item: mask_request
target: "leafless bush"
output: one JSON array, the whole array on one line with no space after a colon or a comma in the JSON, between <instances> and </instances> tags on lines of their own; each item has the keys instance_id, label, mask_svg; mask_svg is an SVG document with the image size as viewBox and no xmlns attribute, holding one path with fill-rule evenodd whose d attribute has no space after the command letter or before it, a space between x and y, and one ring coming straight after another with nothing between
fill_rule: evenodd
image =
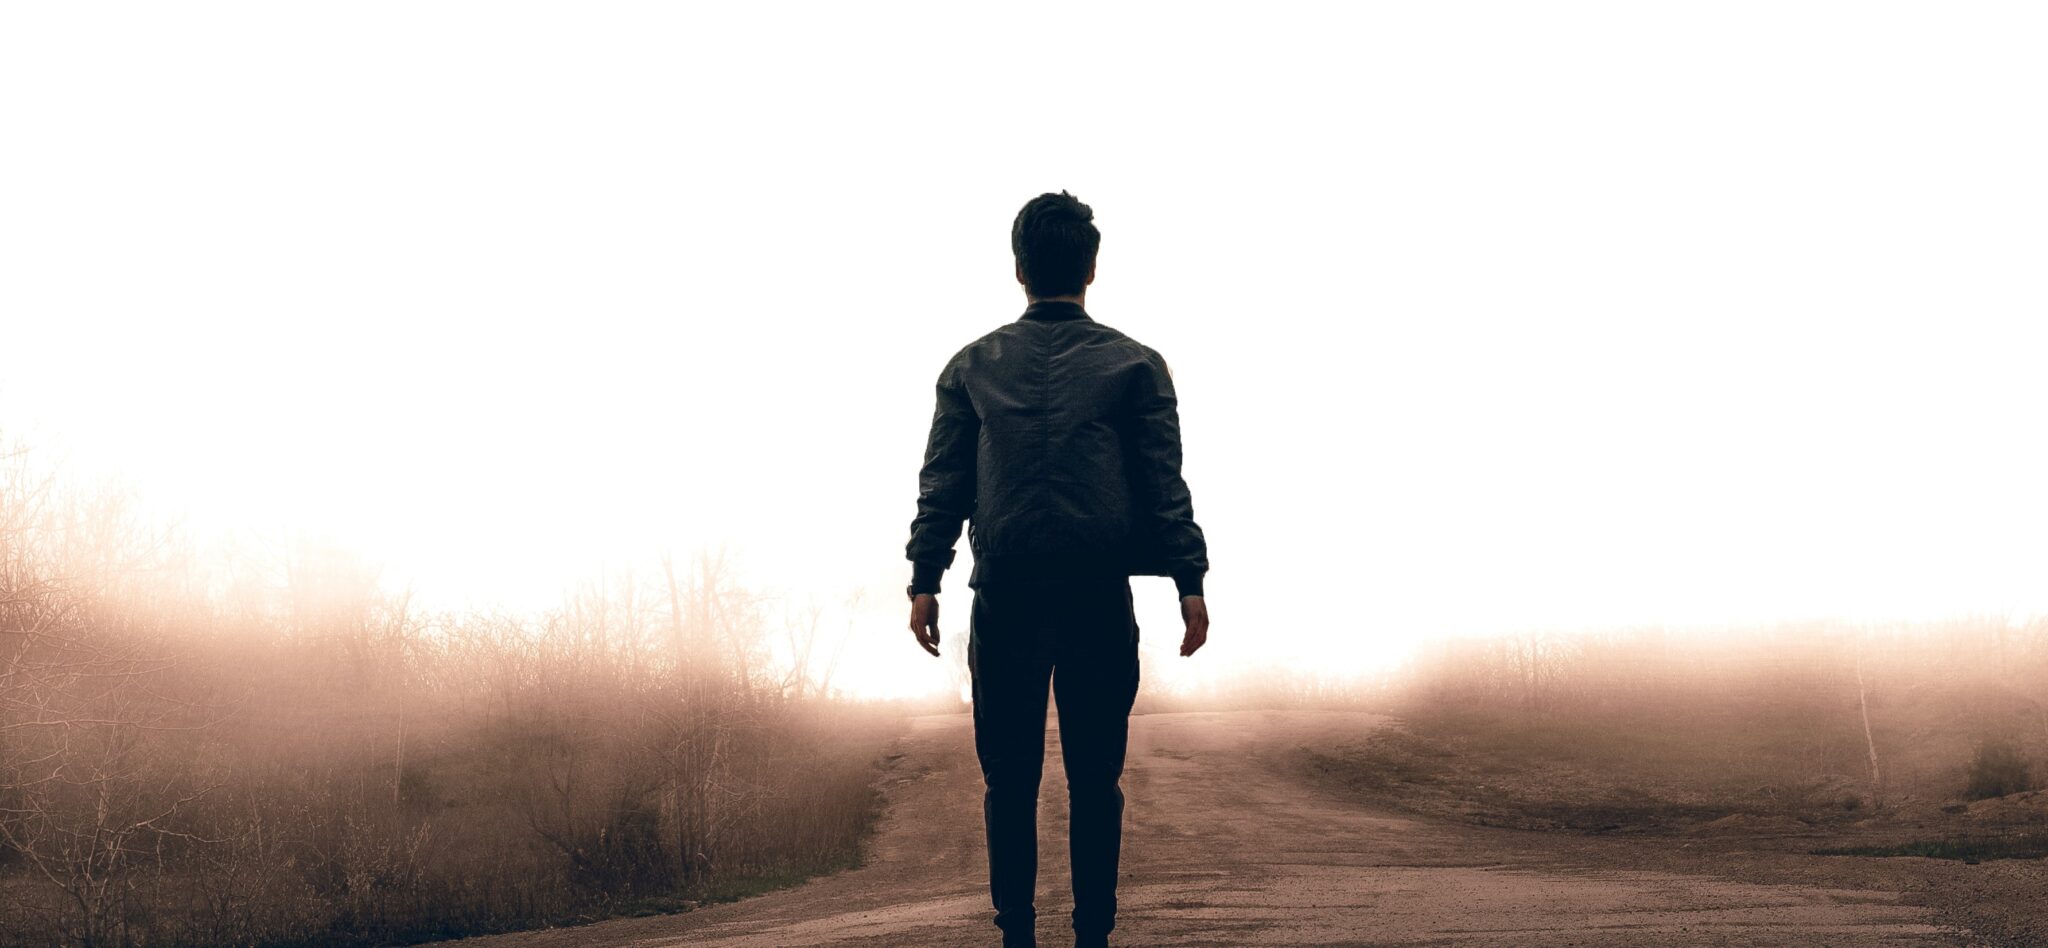
<instances>
[{"instance_id":1,"label":"leafless bush","mask_svg":"<svg viewBox=\"0 0 2048 948\"><path fill-rule=\"evenodd\" d=\"M1986 740L1977 747L1970 764L1964 796L1972 800L1988 799L2026 791L2032 789L2029 765L2017 745L2009 740Z\"/></svg>"},{"instance_id":2,"label":"leafless bush","mask_svg":"<svg viewBox=\"0 0 2048 948\"><path fill-rule=\"evenodd\" d=\"M540 616L428 614L384 584L371 563L315 542L295 541L275 552L202 563L167 533L143 529L115 495L65 493L12 453L0 465L0 893L0 944L370 944L501 930L606 913L639 901L703 897L762 878L794 878L847 862L872 814L871 757L889 726L883 716L819 699L808 674L792 675L768 656L764 600L738 586L717 554L599 578Z\"/></svg>"},{"instance_id":3,"label":"leafless bush","mask_svg":"<svg viewBox=\"0 0 2048 948\"><path fill-rule=\"evenodd\" d=\"M1687 631L1648 628L1436 641L1421 653L1404 678L1403 704L1412 714L1440 721L1462 720L1459 733L1501 735L1518 743L1611 761L1657 760L1709 780L1745 775L1760 796L1798 795L1820 786L1840 804L1839 785L1856 786L1868 802L1925 801L1961 795L1970 751L1986 734L2010 742L2020 756L2048 744L2048 623L1988 617L1938 623L1871 625L1813 623Z\"/></svg>"}]
</instances>

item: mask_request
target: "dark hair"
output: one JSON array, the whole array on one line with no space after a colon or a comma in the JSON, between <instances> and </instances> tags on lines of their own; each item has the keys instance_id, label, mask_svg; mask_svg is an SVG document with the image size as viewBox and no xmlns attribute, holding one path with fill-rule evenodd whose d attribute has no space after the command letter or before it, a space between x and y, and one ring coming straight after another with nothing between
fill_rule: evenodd
<instances>
[{"instance_id":1,"label":"dark hair","mask_svg":"<svg viewBox=\"0 0 2048 948\"><path fill-rule=\"evenodd\" d=\"M1028 293L1036 298L1075 295L1083 292L1100 245L1100 233L1092 223L1093 212L1091 208L1063 190L1057 194L1045 193L1026 203L1015 218L1011 236L1012 248Z\"/></svg>"}]
</instances>

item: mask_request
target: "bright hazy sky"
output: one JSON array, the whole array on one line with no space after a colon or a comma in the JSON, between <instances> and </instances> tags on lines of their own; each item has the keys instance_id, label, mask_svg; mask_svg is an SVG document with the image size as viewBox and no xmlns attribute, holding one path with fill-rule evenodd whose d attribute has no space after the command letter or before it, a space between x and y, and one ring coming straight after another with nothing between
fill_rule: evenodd
<instances>
[{"instance_id":1,"label":"bright hazy sky","mask_svg":"<svg viewBox=\"0 0 2048 948\"><path fill-rule=\"evenodd\" d=\"M875 693L930 688L941 674L902 630L903 549L937 369L956 348L1022 311L1006 240L1011 215L1032 194L1066 188L1093 205L1105 238L1090 313L1164 352L1176 372L1195 510L1211 541L1212 670L1275 657L1326 670L1369 666L1432 634L1633 623L2048 612L2048 440L2042 436L2048 307L2048 21L2030 4L1443 4L1021 7L411 3L11 5L0 27L0 427L82 472L112 471L193 524L319 534L361 549L434 601L541 605L599 567L725 542L755 585L832 605L863 588L870 607L850 617L855 683ZM1141 579L1141 625L1155 646L1177 639L1170 583ZM948 580L949 663L965 645L965 556Z\"/></svg>"}]
</instances>

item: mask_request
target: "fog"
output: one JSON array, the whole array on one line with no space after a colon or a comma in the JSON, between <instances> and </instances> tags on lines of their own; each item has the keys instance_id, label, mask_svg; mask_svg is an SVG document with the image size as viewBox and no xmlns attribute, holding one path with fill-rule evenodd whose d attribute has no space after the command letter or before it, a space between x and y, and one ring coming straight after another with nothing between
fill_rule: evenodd
<instances>
[{"instance_id":1,"label":"fog","mask_svg":"<svg viewBox=\"0 0 2048 948\"><path fill-rule=\"evenodd\" d=\"M1067 189L1092 205L1105 239L1087 307L1173 367L1191 488L1213 565L1210 641L1177 659L1178 616L1163 578L1135 579L1144 653L1130 779L1134 851L1158 864L1246 867L1230 897L1133 876L1135 937L1169 944L1178 906L1246 906L1312 848L1336 873L1507 865L1500 825L1574 864L1793 883L1905 913L1921 897L1990 934L2028 933L2040 880L1840 866L1847 856L2039 856L2048 748L2048 13L2020 5L1289 5L1256 15L1189 6L259 4L10 7L0 15L0 945L388 944L681 912L880 865L868 897L809 901L888 921L957 923L981 831L963 709L969 592L963 556L945 579L942 661L904 631L904 549L938 368L1024 306L1006 241L1012 215L1030 197ZM1410 915L1461 932L1526 930L1480 916L1537 901L1591 926L1598 912L1536 870L1486 874L1487 897Z\"/></svg>"},{"instance_id":2,"label":"fog","mask_svg":"<svg viewBox=\"0 0 2048 948\"><path fill-rule=\"evenodd\" d=\"M260 5L15 10L0 42L1 117L17 145L0 154L0 313L12 358L0 379L0 423L80 479L113 478L195 533L336 543L380 565L382 581L437 605L540 609L580 583L670 554L724 548L747 580L793 610L820 602L855 635L847 686L896 695L951 687L901 633L902 550L936 369L953 350L1022 310L1005 242L1010 215L1031 194L1067 188L1095 206L1106 239L1090 312L1166 353L1179 386L1196 514L1212 540L1213 646L1179 675L1269 659L1316 668L1379 668L1439 635L1563 628L2039 612L2048 553L2038 392L2048 131L2027 116L2044 78L2033 31L1971 11L1855 6L1756 7L1728 17L1612 4L1559 9L1376 8L1329 15L1037 8L1029 17L934 8L766 10L620 6L603 11L450 4L322 12ZM1164 580L1140 580L1141 624L1163 640L1175 624ZM964 633L965 553L944 599Z\"/></svg>"}]
</instances>

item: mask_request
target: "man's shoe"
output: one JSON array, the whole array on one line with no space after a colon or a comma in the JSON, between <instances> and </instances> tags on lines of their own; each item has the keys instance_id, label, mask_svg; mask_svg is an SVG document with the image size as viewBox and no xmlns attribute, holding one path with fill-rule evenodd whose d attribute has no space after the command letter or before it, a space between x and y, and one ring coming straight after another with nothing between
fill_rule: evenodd
<instances>
[{"instance_id":1,"label":"man's shoe","mask_svg":"<svg viewBox=\"0 0 2048 948\"><path fill-rule=\"evenodd\" d=\"M1003 948L1037 948L1035 935L1019 936L1014 937L1006 935L1002 942Z\"/></svg>"},{"instance_id":2,"label":"man's shoe","mask_svg":"<svg viewBox=\"0 0 2048 948\"><path fill-rule=\"evenodd\" d=\"M1108 938L1107 934L1095 935L1089 935L1077 934L1075 942L1075 948L1108 948Z\"/></svg>"}]
</instances>

